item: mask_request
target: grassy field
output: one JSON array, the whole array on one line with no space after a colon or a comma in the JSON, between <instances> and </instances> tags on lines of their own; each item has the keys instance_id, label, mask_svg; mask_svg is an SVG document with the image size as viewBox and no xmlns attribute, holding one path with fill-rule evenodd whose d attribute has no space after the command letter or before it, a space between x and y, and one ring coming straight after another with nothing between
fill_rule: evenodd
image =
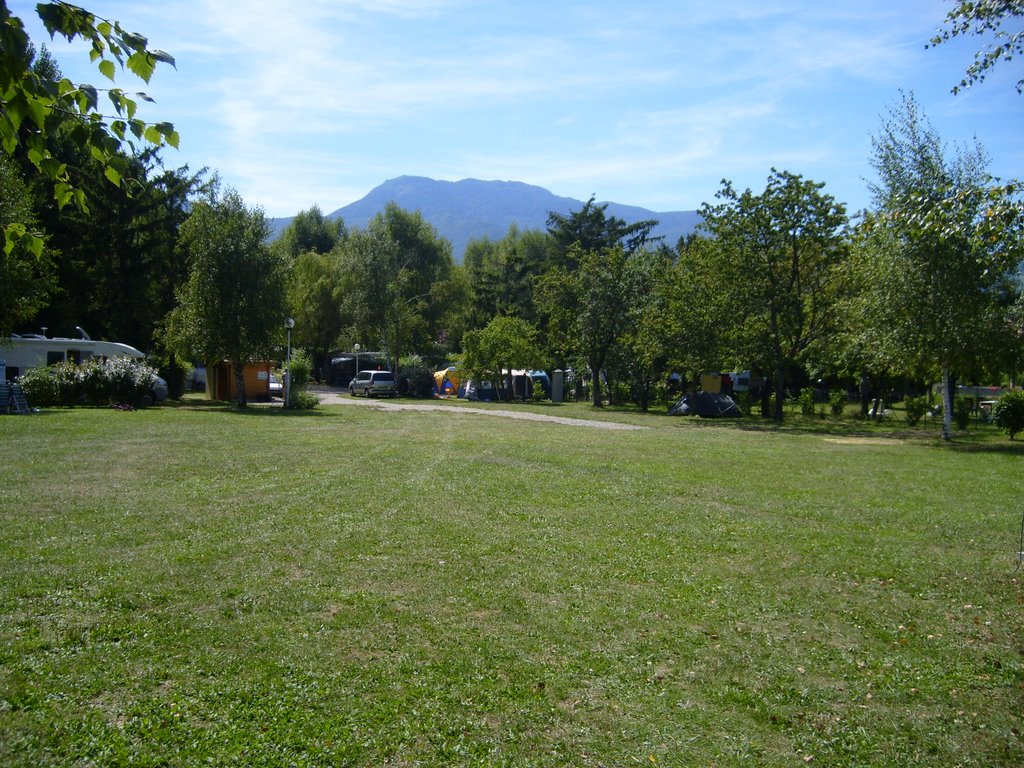
<instances>
[{"instance_id":1,"label":"grassy field","mask_svg":"<svg viewBox=\"0 0 1024 768\"><path fill-rule=\"evenodd\" d=\"M381 765L698 766L1019 766L1024 763L1024 571L1015 571L1024 495L1024 451L993 433L939 445L934 427L924 437L817 422L777 429L567 407L536 411L628 421L652 428L622 432L440 412L385 412L347 405L289 414L267 408L233 409L196 402L141 411L59 410L0 420L0 764L7 766Z\"/></svg>"}]
</instances>

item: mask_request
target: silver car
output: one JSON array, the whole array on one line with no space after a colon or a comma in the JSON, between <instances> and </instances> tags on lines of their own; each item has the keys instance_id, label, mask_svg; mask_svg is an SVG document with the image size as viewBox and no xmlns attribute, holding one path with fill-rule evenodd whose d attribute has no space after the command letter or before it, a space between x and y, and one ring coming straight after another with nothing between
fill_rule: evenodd
<instances>
[{"instance_id":1,"label":"silver car","mask_svg":"<svg viewBox=\"0 0 1024 768\"><path fill-rule=\"evenodd\" d=\"M366 370L358 373L349 383L349 395L361 394L367 397L374 396L386 396L393 397L397 395L396 382L394 376L390 371Z\"/></svg>"}]
</instances>

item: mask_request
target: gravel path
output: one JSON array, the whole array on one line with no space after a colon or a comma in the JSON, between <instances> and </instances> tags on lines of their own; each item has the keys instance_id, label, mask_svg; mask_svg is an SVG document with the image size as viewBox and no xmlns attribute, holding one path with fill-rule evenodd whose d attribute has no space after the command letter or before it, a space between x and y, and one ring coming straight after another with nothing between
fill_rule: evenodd
<instances>
[{"instance_id":1,"label":"gravel path","mask_svg":"<svg viewBox=\"0 0 1024 768\"><path fill-rule=\"evenodd\" d=\"M556 423L571 426L610 430L627 431L647 429L647 427L614 422L580 419L513 410L495 410L461 406L452 406L439 403L427 403L419 404L394 402L382 399L366 399L349 396L330 390L311 389L320 399L323 404L357 405L370 406L382 410L439 411L445 411L456 415L493 416L529 421Z\"/></svg>"}]
</instances>

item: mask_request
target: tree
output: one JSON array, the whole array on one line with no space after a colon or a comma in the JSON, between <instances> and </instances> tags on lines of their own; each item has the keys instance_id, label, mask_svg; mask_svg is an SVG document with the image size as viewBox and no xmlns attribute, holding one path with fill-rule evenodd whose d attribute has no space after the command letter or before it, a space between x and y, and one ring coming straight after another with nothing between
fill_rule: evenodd
<instances>
[{"instance_id":1,"label":"tree","mask_svg":"<svg viewBox=\"0 0 1024 768\"><path fill-rule=\"evenodd\" d=\"M579 353L585 360L592 375L593 403L597 408L602 405L600 375L613 345L619 341L626 324L631 303L627 268L629 257L621 244L600 251L586 250L578 243L570 247L567 257L577 267L571 272L563 266L554 268L538 280L538 298L549 320L549 341L560 358L569 359Z\"/></svg>"},{"instance_id":2,"label":"tree","mask_svg":"<svg viewBox=\"0 0 1024 768\"><path fill-rule=\"evenodd\" d=\"M822 193L823 184L773 169L763 193L738 192L725 180L717 205L706 204L702 207L703 227L716 239L716 250L721 258L719 267L728 280L731 299L734 351L771 368L775 392L774 420L782 421L787 368L803 363L808 349L832 328L836 269L846 256L845 229L847 222L845 208L830 195Z\"/></svg>"},{"instance_id":3,"label":"tree","mask_svg":"<svg viewBox=\"0 0 1024 768\"><path fill-rule=\"evenodd\" d=\"M597 205L592 195L583 208L565 215L554 212L548 214L548 233L551 239L549 266L562 266L571 270L574 266L573 253L597 252L620 245L627 256L633 254L655 240L649 235L658 222L654 220L646 220L628 224L623 220L607 214L608 203ZM577 244L581 249L575 252L570 249Z\"/></svg>"},{"instance_id":4,"label":"tree","mask_svg":"<svg viewBox=\"0 0 1024 768\"><path fill-rule=\"evenodd\" d=\"M275 243L281 249L291 262L301 254L307 252L323 254L329 253L347 234L347 230L341 217L331 220L324 217L318 206L314 205L310 209L299 212L281 234Z\"/></svg>"},{"instance_id":5,"label":"tree","mask_svg":"<svg viewBox=\"0 0 1024 768\"><path fill-rule=\"evenodd\" d=\"M657 381L665 376L668 364L673 352L673 340L670 335L673 318L670 312L669 276L672 266L672 252L664 248L639 252L627 261L625 300L626 315L619 343L612 348L620 353L613 356L620 364L608 366L613 370L620 367L629 381L637 401L643 411L648 411L652 391Z\"/></svg>"},{"instance_id":6,"label":"tree","mask_svg":"<svg viewBox=\"0 0 1024 768\"><path fill-rule=\"evenodd\" d=\"M511 400L513 396L512 369L532 369L540 366L543 356L537 343L537 328L521 318L501 316L492 319L484 329L467 332L464 342L464 351L461 367L469 377L476 379L494 378L499 381L504 377L506 381L506 397Z\"/></svg>"},{"instance_id":7,"label":"tree","mask_svg":"<svg viewBox=\"0 0 1024 768\"><path fill-rule=\"evenodd\" d=\"M261 210L247 208L237 192L230 190L220 197L214 189L208 199L198 202L181 229L180 244L188 255L189 271L188 279L179 292L179 305L168 318L169 334L179 350L211 365L226 358L235 366L238 407L245 407L244 365L255 359L267 359L280 341L285 313L285 275L283 259L266 244L269 228Z\"/></svg>"},{"instance_id":8,"label":"tree","mask_svg":"<svg viewBox=\"0 0 1024 768\"><path fill-rule=\"evenodd\" d=\"M986 156L979 144L948 159L944 147L911 95L903 97L900 107L894 108L873 141L874 153L871 162L879 177L872 187L876 212L867 222L866 267L874 275L868 300L875 311L872 325L888 356L922 372L940 372L944 393L943 438L950 439L956 376L968 376L996 352L993 348L1006 326L1006 314L1016 289L1014 283L1022 254L1023 211L1016 184L995 183L985 172Z\"/></svg>"},{"instance_id":9,"label":"tree","mask_svg":"<svg viewBox=\"0 0 1024 768\"><path fill-rule=\"evenodd\" d=\"M471 241L467 247L464 264L473 292L473 319L478 327L496 316L504 314L520 317L532 322L537 318L533 292L533 278L544 266L549 240L545 233L533 230L521 231L513 223L502 240L492 241L487 238Z\"/></svg>"},{"instance_id":10,"label":"tree","mask_svg":"<svg viewBox=\"0 0 1024 768\"><path fill-rule=\"evenodd\" d=\"M933 47L960 36L991 37L991 41L986 48L976 53L972 64L968 66L960 83L951 89L954 94L977 83L983 82L986 76L999 61L1008 61L1024 52L1024 30L1008 31L1003 28L1004 23L1024 16L1024 2L1020 0L964 0L956 3L945 18L946 27L931 39L929 46ZM1018 93L1024 92L1024 79L1019 79L1016 85Z\"/></svg>"},{"instance_id":11,"label":"tree","mask_svg":"<svg viewBox=\"0 0 1024 768\"><path fill-rule=\"evenodd\" d=\"M0 251L0 336L7 336L20 325L32 319L45 304L52 281L52 265L48 254L41 249L37 252L20 241ZM14 163L6 155L0 155L0 225L5 227L17 222L34 227L34 213L32 209L31 196Z\"/></svg>"},{"instance_id":12,"label":"tree","mask_svg":"<svg viewBox=\"0 0 1024 768\"><path fill-rule=\"evenodd\" d=\"M397 370L399 359L408 348L423 350L436 344L445 331L441 324L449 314L445 299L458 295L458 278L453 271L450 243L437 235L436 230L417 213L410 213L391 203L367 225L366 230L354 230L341 244L345 310L353 319L355 338L364 343L381 344L389 356L391 370Z\"/></svg>"},{"instance_id":13,"label":"tree","mask_svg":"<svg viewBox=\"0 0 1024 768\"><path fill-rule=\"evenodd\" d=\"M4 0L0 0L0 143L9 155L21 147L39 174L54 183L54 197L61 208L73 201L82 209L87 208L86 196L69 174L67 167L51 154L47 139L60 127L67 126L69 139L89 151L102 167L105 178L119 187L130 170L120 149L126 145L133 151L143 144L178 146L179 136L170 122L149 124L137 117L138 99L152 101L144 94L129 94L119 88L105 89L114 115L105 115L99 108L100 90L88 84L75 84L63 77L48 77L32 66L34 51L20 18L11 14ZM162 51L150 48L146 37L124 30L118 22L102 19L79 7L63 2L40 3L35 8L50 37L60 35L70 42L79 38L90 45L90 56L104 77L113 82L120 66L148 83L158 63L174 64L174 58ZM4 227L6 250L10 251L19 240L27 239L29 247L39 250L39 238L22 222L12 222Z\"/></svg>"},{"instance_id":14,"label":"tree","mask_svg":"<svg viewBox=\"0 0 1024 768\"><path fill-rule=\"evenodd\" d=\"M330 363L329 354L345 326L345 316L343 310L343 285L340 256L337 252L320 253L309 249L298 254L292 265L288 290L288 300L291 315L296 322L293 340L297 346L304 346L313 350L314 368L318 360L324 377Z\"/></svg>"},{"instance_id":15,"label":"tree","mask_svg":"<svg viewBox=\"0 0 1024 768\"><path fill-rule=\"evenodd\" d=\"M128 160L135 183L133 193L105 182L97 162L89 154L72 143L63 141L63 130L51 138L54 155L81 174L81 189L88 195L91 204L88 214L72 206L61 211L44 189L36 187L39 226L47 235L47 249L56 264L56 282L50 302L38 315L38 322L51 328L71 328L80 324L95 336L115 339L146 350L153 350L154 332L175 304L174 290L185 280L187 272L176 246L178 230L188 215L189 205L205 186L204 171L192 175L187 168L165 169L156 150L147 150Z\"/></svg>"}]
</instances>

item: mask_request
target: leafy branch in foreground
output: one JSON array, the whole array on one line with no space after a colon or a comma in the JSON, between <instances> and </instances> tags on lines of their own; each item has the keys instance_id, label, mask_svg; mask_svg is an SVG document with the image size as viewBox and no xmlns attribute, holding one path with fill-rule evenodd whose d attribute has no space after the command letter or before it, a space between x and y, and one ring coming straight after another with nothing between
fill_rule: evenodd
<instances>
[{"instance_id":1,"label":"leafy branch in foreground","mask_svg":"<svg viewBox=\"0 0 1024 768\"><path fill-rule=\"evenodd\" d=\"M32 66L35 52L20 18L11 14L4 0L0 0L0 143L9 155L20 149L40 174L54 183L54 198L61 209L70 202L87 211L86 194L71 181L67 166L51 153L47 141L61 126L68 126L69 139L88 150L103 168L105 178L120 187L130 163L120 152L125 144L133 151L137 151L136 141L155 146L178 146L179 136L170 122L148 123L137 117L138 100L153 101L145 93L129 94L119 88L102 90L87 84L75 84L65 77L48 76ZM118 68L126 69L148 83L158 63L175 64L173 57L161 50L150 50L147 37L124 30L118 22L105 20L77 6L62 2L37 4L37 14L52 38L62 36L70 42L79 39L91 43L90 58L103 76L114 82ZM39 238L18 221L4 227L6 253L22 241L34 251L40 250ZM105 93L114 113L106 116L100 109L101 92Z\"/></svg>"},{"instance_id":2,"label":"leafy branch in foreground","mask_svg":"<svg viewBox=\"0 0 1024 768\"><path fill-rule=\"evenodd\" d=\"M960 83L951 89L954 94L983 80L999 60L1008 61L1024 53L1024 29L1009 32L1002 28L1007 19L1024 17L1024 0L967 0L957 3L947 15L945 21L949 26L934 36L927 47L934 47L959 36L993 36L993 42L985 49L976 53L973 64L968 66ZM1016 83L1017 93L1024 93L1024 77Z\"/></svg>"}]
</instances>

